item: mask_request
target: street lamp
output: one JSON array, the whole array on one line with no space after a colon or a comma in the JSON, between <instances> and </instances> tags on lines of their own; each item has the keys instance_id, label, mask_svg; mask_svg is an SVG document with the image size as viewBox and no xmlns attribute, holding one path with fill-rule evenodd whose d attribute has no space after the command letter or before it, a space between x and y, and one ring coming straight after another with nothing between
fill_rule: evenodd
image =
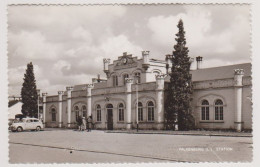
<instances>
[{"instance_id":1,"label":"street lamp","mask_svg":"<svg viewBox=\"0 0 260 167\"><path fill-rule=\"evenodd\" d=\"M37 89L37 95L38 99L37 99L38 113L38 120L39 118L39 105L40 93L40 89Z\"/></svg>"}]
</instances>

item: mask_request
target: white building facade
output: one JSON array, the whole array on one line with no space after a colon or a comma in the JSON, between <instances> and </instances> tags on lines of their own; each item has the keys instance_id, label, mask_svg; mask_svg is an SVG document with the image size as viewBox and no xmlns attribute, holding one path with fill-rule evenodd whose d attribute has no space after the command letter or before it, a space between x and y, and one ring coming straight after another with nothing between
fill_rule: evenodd
<instances>
[{"instance_id":1,"label":"white building facade","mask_svg":"<svg viewBox=\"0 0 260 167\"><path fill-rule=\"evenodd\" d=\"M164 100L167 92L165 90L169 81L167 74L170 70L171 64L168 58L165 60L158 60L150 58L149 51L143 51L141 60L125 53L112 62L110 59L103 59L104 69L107 79L93 78L92 83L82 85L68 86L65 91L58 91L58 95L48 96L46 92L43 95L43 107L44 123L46 127L61 127L72 128L76 127L76 120L79 115L85 117L92 116L95 129L106 129L110 130L117 129L129 129L136 128L138 123L140 129L164 129ZM235 129L239 131L252 128L251 81L251 63L241 64L214 68L202 69L198 66L196 70L191 70L194 87L192 106L197 128L214 129ZM197 59L197 64L201 64L202 59Z\"/></svg>"}]
</instances>

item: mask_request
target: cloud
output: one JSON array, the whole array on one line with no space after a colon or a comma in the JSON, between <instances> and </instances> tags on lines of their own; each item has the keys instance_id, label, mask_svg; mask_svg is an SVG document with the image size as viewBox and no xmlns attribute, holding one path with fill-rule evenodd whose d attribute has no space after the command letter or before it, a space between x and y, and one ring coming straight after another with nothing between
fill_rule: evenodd
<instances>
[{"instance_id":1,"label":"cloud","mask_svg":"<svg viewBox=\"0 0 260 167\"><path fill-rule=\"evenodd\" d=\"M192 6L192 7L187 8L185 12L181 13L177 15L151 17L148 22L147 26L152 32L152 38L155 43L165 48L172 48L174 42L175 34L172 32L179 32L176 26L179 20L182 19L184 23L184 28L186 32L187 45L190 51L190 56L195 57L200 55L208 59L211 59L217 56L223 58L227 58L227 55L230 56L229 59L239 58L240 53L237 53L238 46L241 42L241 38L249 42L248 40L248 36L243 36L247 33L244 32L249 32L248 19L243 16L238 15L232 20L229 21L234 23L228 29L222 28L225 30L213 33L211 32L214 28L212 23L214 19L211 12L209 11L207 7Z\"/></svg>"},{"instance_id":2,"label":"cloud","mask_svg":"<svg viewBox=\"0 0 260 167\"><path fill-rule=\"evenodd\" d=\"M76 59L72 58L70 60L71 65L71 69L69 70L63 70L65 75L86 74L96 75L99 74L103 74L103 58L109 58L112 60L116 60L118 57L123 55L123 52L128 52L128 54L133 54L133 56L136 56L141 57L141 52L143 49L139 46L130 41L127 36L126 36L122 34L117 36L112 36L108 35L105 39L98 44L96 46L95 44L89 45L80 45L77 47L65 52L71 57L77 57Z\"/></svg>"},{"instance_id":3,"label":"cloud","mask_svg":"<svg viewBox=\"0 0 260 167\"><path fill-rule=\"evenodd\" d=\"M128 40L128 38L124 35L120 35L118 36L107 38L107 40L103 43L101 44L100 48L104 55L107 55L111 57L111 59L117 59L118 56L122 56L122 53L125 52L129 52L129 53L134 55L137 56L141 55L141 51L143 51L143 49L139 46L136 45Z\"/></svg>"},{"instance_id":4,"label":"cloud","mask_svg":"<svg viewBox=\"0 0 260 167\"><path fill-rule=\"evenodd\" d=\"M8 40L10 48L9 47L10 53L8 53L14 57L20 57L30 59L32 60L37 59L56 59L59 55L60 49L61 49L59 44L51 43L47 41L45 37L41 32L37 31L30 32L26 31L22 31L19 33L14 33L10 32L8 35Z\"/></svg>"},{"instance_id":5,"label":"cloud","mask_svg":"<svg viewBox=\"0 0 260 167\"><path fill-rule=\"evenodd\" d=\"M70 70L71 68L71 64L68 62L64 60L60 60L54 64L53 67L53 71L55 74L56 75L61 75L65 72Z\"/></svg>"},{"instance_id":6,"label":"cloud","mask_svg":"<svg viewBox=\"0 0 260 167\"><path fill-rule=\"evenodd\" d=\"M176 26L180 18L183 18L190 55L194 57L199 55L204 57L203 62L204 67L209 67L247 61L249 60L250 48L250 43L249 8L244 6L228 5L221 6L215 5L190 5L126 6L109 5L99 6L36 6L8 6L8 43L9 93L19 94L20 91L26 64L32 61L35 68L35 75L37 83L37 87L51 94L57 94L57 90L65 90L65 86L90 83L92 78L99 74L104 78L103 67L103 58L108 58L115 60L125 52L141 58L141 50L150 50L151 58L164 59L164 55L172 52L175 41L175 34L178 31Z\"/></svg>"},{"instance_id":7,"label":"cloud","mask_svg":"<svg viewBox=\"0 0 260 167\"><path fill-rule=\"evenodd\" d=\"M72 37L75 39L79 39L81 43L82 41L85 42L86 44L90 44L92 40L92 38L91 33L82 27L80 27L82 26L78 27L72 31Z\"/></svg>"},{"instance_id":8,"label":"cloud","mask_svg":"<svg viewBox=\"0 0 260 167\"><path fill-rule=\"evenodd\" d=\"M9 68L8 72L9 90L9 95L20 95L21 88L24 81L23 79L26 71L27 66L19 66L15 68ZM34 65L34 72L36 83L37 88L42 87L42 88L48 85L42 83L46 82L46 79L42 79L44 78L42 71L42 70L38 65Z\"/></svg>"},{"instance_id":9,"label":"cloud","mask_svg":"<svg viewBox=\"0 0 260 167\"><path fill-rule=\"evenodd\" d=\"M16 68L10 68L8 71L8 75L9 85L12 86L17 86L22 84L25 71L26 67L27 66L20 66Z\"/></svg>"}]
</instances>

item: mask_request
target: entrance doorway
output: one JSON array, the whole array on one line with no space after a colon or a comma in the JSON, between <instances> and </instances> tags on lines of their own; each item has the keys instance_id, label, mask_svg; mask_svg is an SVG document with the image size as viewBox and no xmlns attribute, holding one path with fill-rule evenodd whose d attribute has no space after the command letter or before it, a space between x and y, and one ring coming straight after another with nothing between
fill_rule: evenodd
<instances>
[{"instance_id":1,"label":"entrance doorway","mask_svg":"<svg viewBox=\"0 0 260 167\"><path fill-rule=\"evenodd\" d=\"M113 130L113 105L112 104L108 104L106 107L107 111L107 129L109 130Z\"/></svg>"}]
</instances>

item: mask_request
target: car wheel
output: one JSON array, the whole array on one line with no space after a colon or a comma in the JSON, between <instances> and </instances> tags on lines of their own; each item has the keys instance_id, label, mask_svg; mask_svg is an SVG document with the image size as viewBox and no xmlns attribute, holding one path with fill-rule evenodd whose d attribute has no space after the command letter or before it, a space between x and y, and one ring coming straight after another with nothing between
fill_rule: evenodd
<instances>
[{"instance_id":1,"label":"car wheel","mask_svg":"<svg viewBox=\"0 0 260 167\"><path fill-rule=\"evenodd\" d=\"M17 130L17 132L22 132L23 130L23 128L22 127L18 127Z\"/></svg>"},{"instance_id":2,"label":"car wheel","mask_svg":"<svg viewBox=\"0 0 260 167\"><path fill-rule=\"evenodd\" d=\"M40 125L39 127L38 125L36 128L36 131L40 131L41 129Z\"/></svg>"}]
</instances>

